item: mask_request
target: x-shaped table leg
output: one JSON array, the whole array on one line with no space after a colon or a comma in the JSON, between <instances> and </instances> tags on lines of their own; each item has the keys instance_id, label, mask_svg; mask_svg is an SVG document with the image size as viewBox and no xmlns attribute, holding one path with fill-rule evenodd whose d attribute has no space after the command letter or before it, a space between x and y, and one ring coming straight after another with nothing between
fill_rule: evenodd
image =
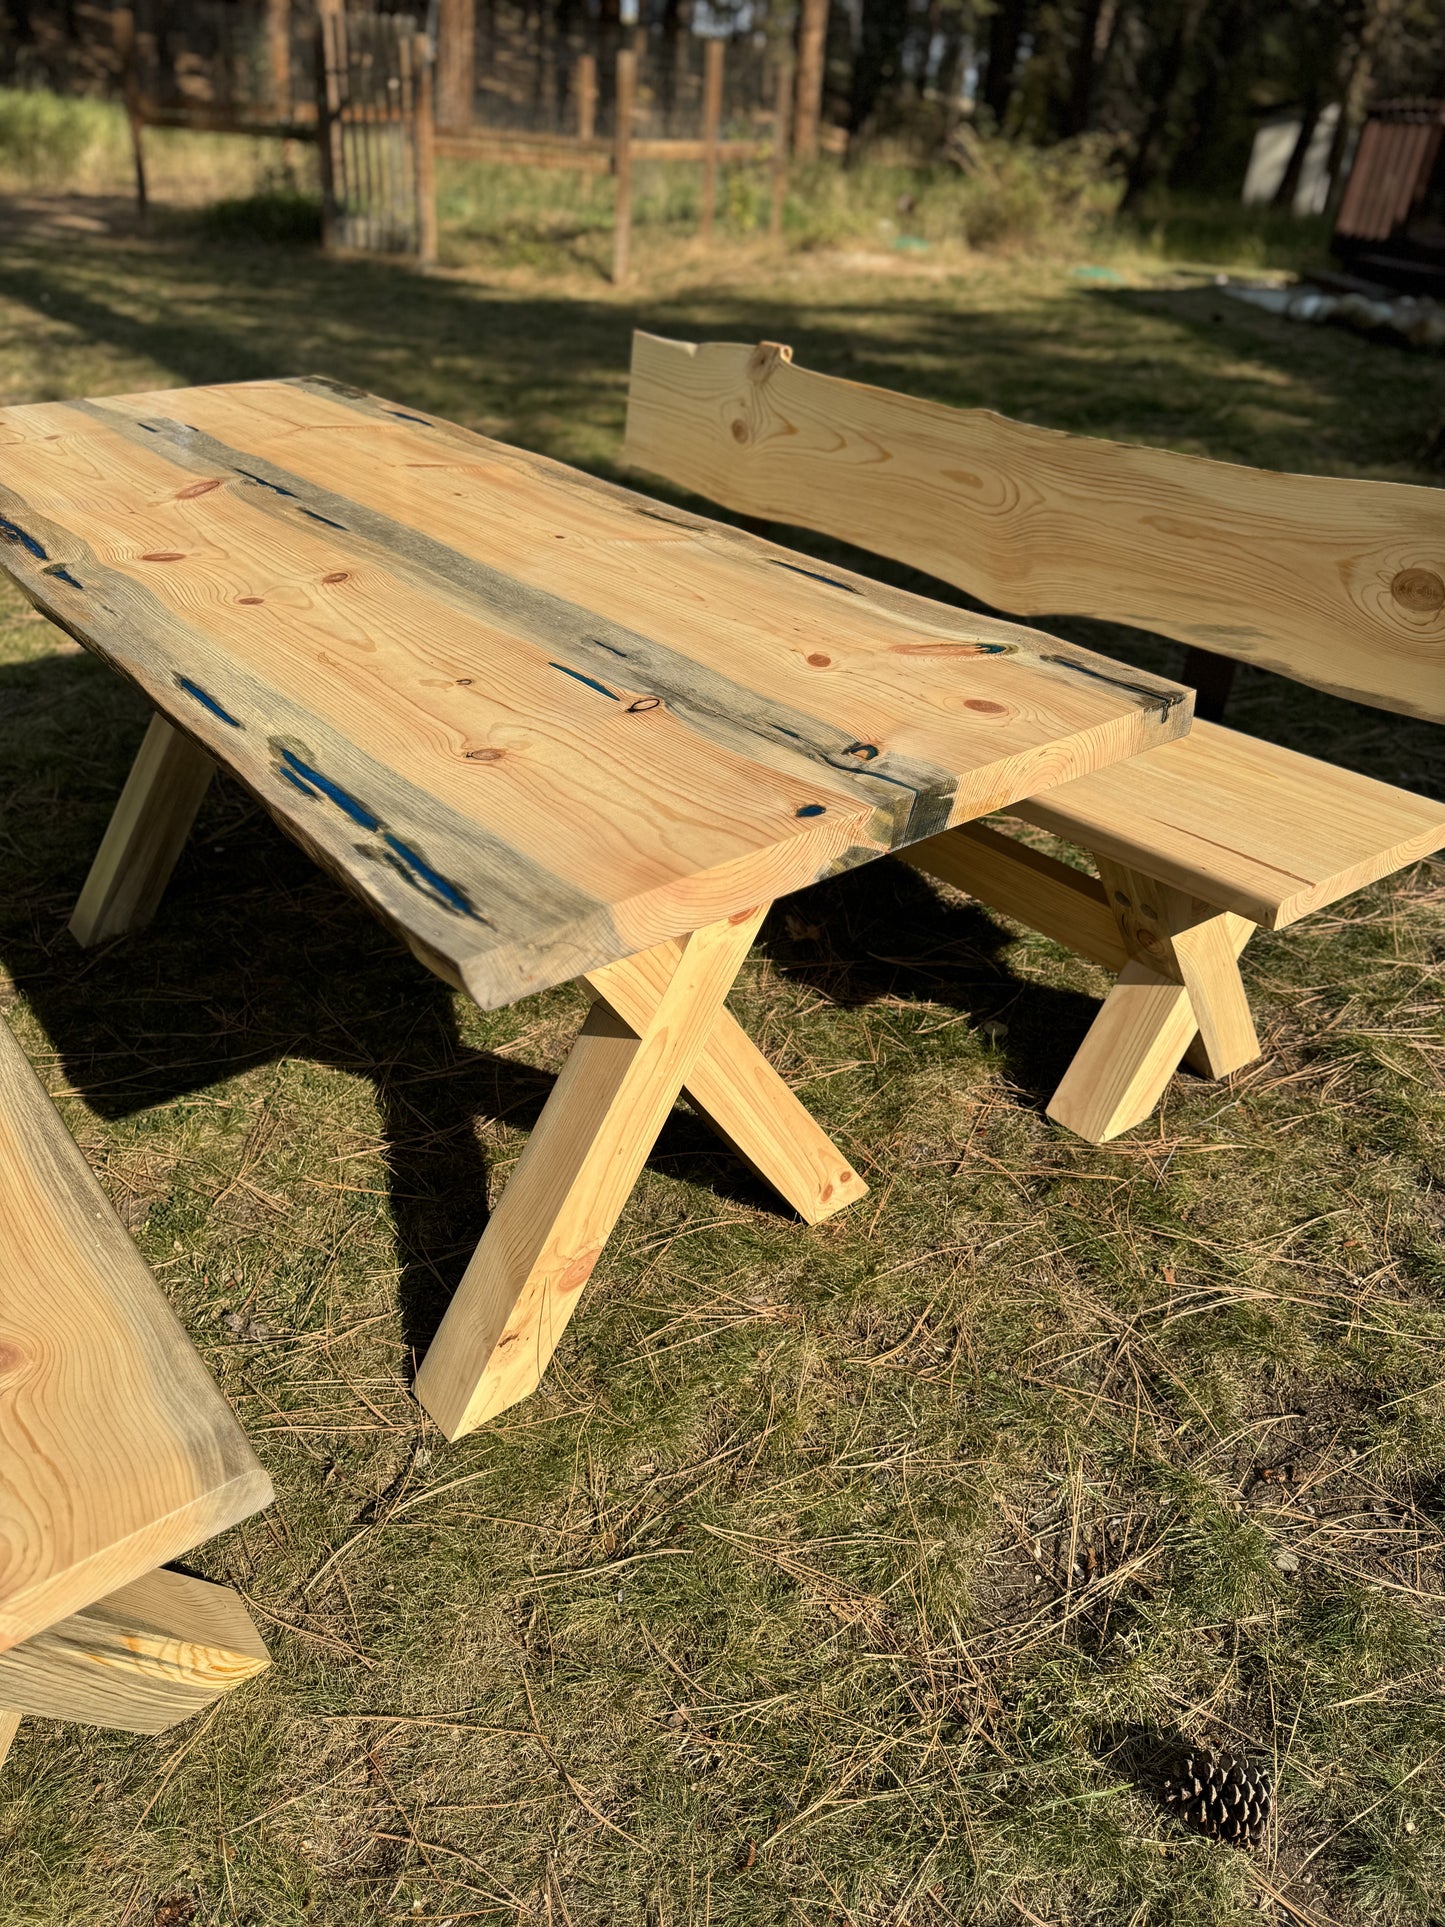
<instances>
[{"instance_id":1,"label":"x-shaped table leg","mask_svg":"<svg viewBox=\"0 0 1445 1927\"><path fill-rule=\"evenodd\" d=\"M764 906L598 972L589 980L598 996L418 1373L418 1399L450 1438L470 1431L534 1391L664 1122L684 1085L743 1154L815 1220L860 1195L866 1188L722 1008L765 912Z\"/></svg>"}]
</instances>

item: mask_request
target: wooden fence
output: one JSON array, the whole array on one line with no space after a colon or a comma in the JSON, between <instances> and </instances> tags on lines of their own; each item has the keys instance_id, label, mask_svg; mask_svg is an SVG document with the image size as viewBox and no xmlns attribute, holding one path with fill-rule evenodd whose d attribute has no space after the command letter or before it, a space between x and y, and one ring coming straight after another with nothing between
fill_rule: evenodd
<instances>
[{"instance_id":1,"label":"wooden fence","mask_svg":"<svg viewBox=\"0 0 1445 1927\"><path fill-rule=\"evenodd\" d=\"M786 190L794 70L789 59L773 60L771 112L756 103L757 55L751 48L746 111L736 115L744 137L723 136L729 46L721 39L703 40L699 90L689 97L701 126L695 135L638 133L638 122L676 126L676 103L687 91L674 83L665 114L641 89L636 35L623 37L605 71L591 51L578 54L568 73L572 127L550 131L479 124L471 116L478 97L475 38L453 0L442 0L436 15L439 44L433 47L416 16L338 0L312 0L245 0L223 6L207 0L186 10L186 62L158 59L159 36L124 8L113 15L123 89L134 136L138 201L145 210L144 127L179 126L318 141L326 246L331 250L377 252L433 262L436 257L435 159L567 169L615 178L612 276L625 280L630 262L634 167L641 162L701 165L700 233L705 243L713 239L721 167L769 164L772 176L770 233L780 236ZM597 129L603 103L609 130Z\"/></svg>"}]
</instances>

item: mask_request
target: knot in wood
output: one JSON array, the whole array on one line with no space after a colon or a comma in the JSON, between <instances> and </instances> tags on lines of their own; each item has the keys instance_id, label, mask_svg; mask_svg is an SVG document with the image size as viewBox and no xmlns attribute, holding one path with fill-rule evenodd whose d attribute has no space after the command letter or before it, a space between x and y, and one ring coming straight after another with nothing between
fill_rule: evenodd
<instances>
[{"instance_id":1,"label":"knot in wood","mask_svg":"<svg viewBox=\"0 0 1445 1927\"><path fill-rule=\"evenodd\" d=\"M1409 567L1397 573L1391 583L1391 594L1394 600L1407 610L1420 613L1433 613L1445 606L1445 580L1435 571L1419 567Z\"/></svg>"}]
</instances>

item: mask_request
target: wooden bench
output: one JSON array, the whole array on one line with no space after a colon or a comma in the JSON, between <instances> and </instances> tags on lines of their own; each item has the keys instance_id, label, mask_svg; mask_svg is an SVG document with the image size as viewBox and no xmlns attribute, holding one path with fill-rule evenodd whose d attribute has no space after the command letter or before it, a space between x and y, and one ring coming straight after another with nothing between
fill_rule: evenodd
<instances>
[{"instance_id":1,"label":"wooden bench","mask_svg":"<svg viewBox=\"0 0 1445 1927\"><path fill-rule=\"evenodd\" d=\"M234 1591L160 1567L270 1502L271 1482L6 1025L0 1020L0 1761L26 1713L148 1733L162 1730L268 1665L266 1650Z\"/></svg>"},{"instance_id":2,"label":"wooden bench","mask_svg":"<svg viewBox=\"0 0 1445 1927\"><path fill-rule=\"evenodd\" d=\"M1343 697L1407 715L1445 721L1445 494L1429 488L1271 473L1024 425L983 410L964 411L800 369L785 346L677 343L635 334L625 459L736 512L807 527L929 572L1010 613L1069 612L1146 628L1189 645L1185 679L1203 686L1237 658ZM1034 797L1011 812L1088 852L1096 878L977 824L952 830L903 852L905 859L1117 972L1116 982L1048 1107L1051 1118L1100 1143L1146 1119L1181 1061L1220 1078L1261 1054L1237 961L1255 928L1276 929L1445 846L1445 805L1198 719L1190 735ZM972 665L959 665L960 689L987 681Z\"/></svg>"}]
</instances>

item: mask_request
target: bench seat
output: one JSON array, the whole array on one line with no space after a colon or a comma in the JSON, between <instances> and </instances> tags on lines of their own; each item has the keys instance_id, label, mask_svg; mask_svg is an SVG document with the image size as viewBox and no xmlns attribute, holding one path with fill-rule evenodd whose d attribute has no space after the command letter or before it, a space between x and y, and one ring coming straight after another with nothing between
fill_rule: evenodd
<instances>
[{"instance_id":1,"label":"bench seat","mask_svg":"<svg viewBox=\"0 0 1445 1927\"><path fill-rule=\"evenodd\" d=\"M149 1731L180 1717L265 1665L265 1652L239 1601L228 1589L157 1569L271 1502L269 1477L5 1022L0 1018L0 1760L23 1712Z\"/></svg>"},{"instance_id":2,"label":"bench seat","mask_svg":"<svg viewBox=\"0 0 1445 1927\"><path fill-rule=\"evenodd\" d=\"M1198 719L1187 736L1031 798L1010 813L1094 853L1149 874L1272 931L1445 847L1445 804Z\"/></svg>"}]
</instances>

